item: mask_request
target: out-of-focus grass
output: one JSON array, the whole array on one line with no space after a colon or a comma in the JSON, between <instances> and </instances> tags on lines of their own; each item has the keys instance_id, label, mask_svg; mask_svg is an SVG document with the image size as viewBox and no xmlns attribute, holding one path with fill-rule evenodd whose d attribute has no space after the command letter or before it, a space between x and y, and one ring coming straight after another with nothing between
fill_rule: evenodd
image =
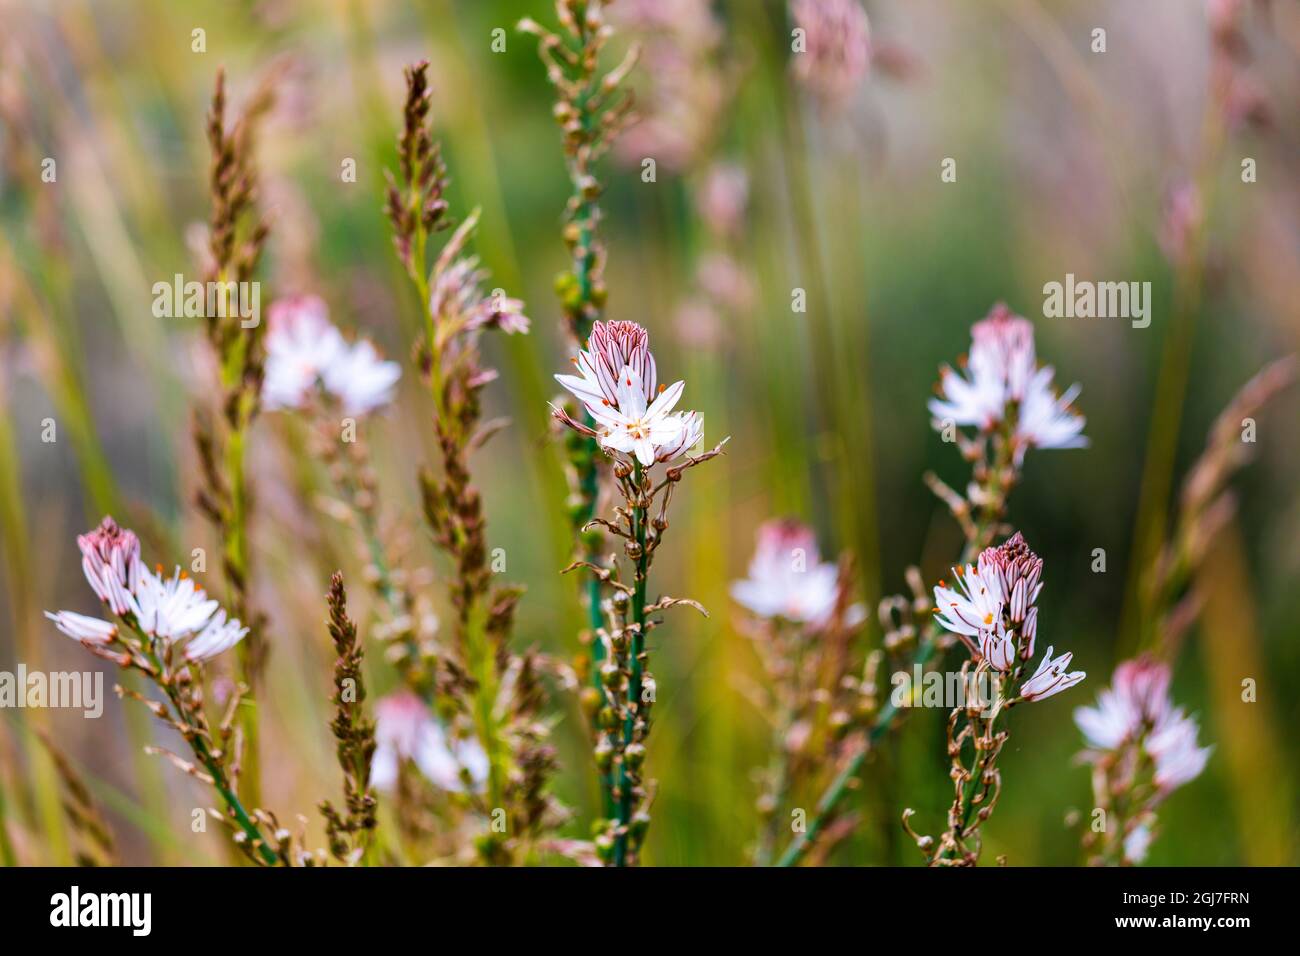
<instances>
[{"instance_id":1,"label":"out-of-focus grass","mask_svg":"<svg viewBox=\"0 0 1300 956\"><path fill-rule=\"evenodd\" d=\"M1220 185L1208 227L1205 285L1174 327L1175 275L1156 248L1161 189L1195 167L1206 90L1206 27L1197 4L1096 5L867 3L876 36L911 48L924 69L905 84L874 74L843 112L816 109L790 80L784 5L734 0L714 6L742 77L705 160L642 183L638 165L605 164L609 315L648 325L663 376L687 378L685 405L703 410L709 436L734 435L726 457L687 481L656 568L655 587L703 601L710 619L677 613L654 636L651 664L659 689L649 773L660 781L646 860L667 865L740 862L756 825L751 769L766 760L767 727L737 687L759 675L750 649L732 627L726 583L743 572L759 520L788 512L814 522L826 549L853 548L869 595L901 589L903 567L917 561L932 580L957 551L958 533L918 479L927 468L959 483L965 466L930 430L925 405L938 366L966 350L968 326L1000 298L1037 322L1039 351L1064 384L1080 380L1092 449L1031 455L1010 515L1047 561L1040 630L1048 643L1072 647L1089 680L1020 723L1005 760L1006 796L988 829L990 848L1017 863L1074 863L1079 856L1063 815L1088 801L1087 773L1069 762L1080 743L1069 713L1102 686L1117 658L1126 579L1136 577L1134 527L1163 524L1163 504L1222 403L1269 357L1300 345L1296 316L1274 308L1294 295L1294 276L1251 267L1249 285L1232 268L1236 251L1297 230L1300 185L1286 161L1296 118L1279 112L1272 136L1231 130L1202 175ZM0 4L9 39L4 77L30 101L31 128L1 138L4 307L5 426L0 431L5 584L0 668L19 660L66 668L94 666L38 617L41 608L91 609L71 535L111 507L144 527L163 562L213 544L187 508L194 475L185 416L197 325L149 314L150 284L191 270L185 232L205 215L203 112L216 65L228 67L237 97L279 56L293 62L260 149L274 220L262 301L292 290L322 293L338 319L404 359L413 317L381 212L382 167L391 164L402 65L429 56L456 214L483 206L478 250L497 284L526 299L535 330L490 357L503 374L488 400L515 425L477 457L492 545L506 548L509 576L527 584L516 640L570 656L581 620L573 582L556 574L566 555L559 458L546 445L545 401L565 360L551 282L566 260L558 225L568 191L547 87L532 43L512 31L519 16L549 17L543 0L473 3L342 2L46 4ZM1300 570L1293 395L1262 419L1257 463L1240 479L1243 502L1230 559L1235 592L1217 582L1204 628L1177 667L1176 693L1218 748L1206 775L1167 802L1153 863L1296 861L1294 819L1283 812L1224 815L1219 805L1292 807L1294 781L1274 770L1298 759L1300 664L1289 586ZM311 506L318 475L292 453L292 430L264 416L253 435L256 591L275 625L265 718L269 804L306 815L337 784L328 735L329 650L321 620L328 571L361 572L349 536ZM207 798L168 772L142 773L119 703L98 722L48 715L107 802L127 861L223 859L215 840L190 846L187 809ZM751 309L724 317L716 346L687 345L675 315L691 293L704 237L689 193L710 157L741 163L751 179L747 225L732 249L756 288ZM937 821L949 798L940 714L913 713L899 738L871 762L856 803L868 820L836 862L917 862L895 827L902 803ZM400 408L369 425L389 520L415 529L414 466L431 456L427 408L407 381ZM1041 286L1064 277L1152 281L1157 302L1151 329L1105 320L1042 319ZM582 811L572 830L584 836L595 799L584 730L573 702L560 700L561 793ZM1156 400L1162 354L1183 335L1186 384ZM59 158L57 184L9 170L16 155ZM5 813L28 826L27 803L13 791L25 767L6 767ZM1111 50L1103 58L1087 50L1092 20L1109 24ZM1260 159L1261 182L1244 187L1233 174L1241 154ZM1231 691L1242 675L1258 678L1261 704L1241 705ZM1260 67L1265 83L1290 75L1266 42ZM1160 468L1143 517L1138 494L1152 461ZM61 441L41 443L39 421L57 417ZM939 160L958 159L958 182L940 183ZM46 204L61 241L38 227L37 204ZM147 801L157 810L153 829L127 806ZM358 182L339 182L342 158L357 159ZM193 28L207 29L207 53L189 51ZM808 312L791 311L793 288L808 290ZM1109 556L1105 575L1089 570L1096 547ZM489 47L496 27L508 31L504 54ZM1229 601L1247 593L1253 625Z\"/></svg>"}]
</instances>

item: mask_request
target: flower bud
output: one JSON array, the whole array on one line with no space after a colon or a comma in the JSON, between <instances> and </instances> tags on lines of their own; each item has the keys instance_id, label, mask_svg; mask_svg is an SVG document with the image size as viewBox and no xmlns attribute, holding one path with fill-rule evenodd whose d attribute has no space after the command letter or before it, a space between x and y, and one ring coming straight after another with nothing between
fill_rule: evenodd
<instances>
[{"instance_id":1,"label":"flower bud","mask_svg":"<svg viewBox=\"0 0 1300 956\"><path fill-rule=\"evenodd\" d=\"M637 743L633 743L626 748L624 753L627 764L630 770L635 771L639 770L644 763L646 752L644 745Z\"/></svg>"}]
</instances>

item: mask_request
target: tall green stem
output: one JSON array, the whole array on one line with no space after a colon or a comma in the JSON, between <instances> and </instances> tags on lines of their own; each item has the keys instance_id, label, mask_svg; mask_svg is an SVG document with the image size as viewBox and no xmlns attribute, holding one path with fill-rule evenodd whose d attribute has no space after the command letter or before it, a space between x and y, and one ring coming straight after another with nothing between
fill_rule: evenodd
<instances>
[{"instance_id":1,"label":"tall green stem","mask_svg":"<svg viewBox=\"0 0 1300 956\"><path fill-rule=\"evenodd\" d=\"M634 468L632 479L636 495L632 508L633 538L636 544L635 575L629 622L631 632L629 670L626 700L627 715L624 720L623 735L624 760L619 764L618 775L617 827L615 841L614 861L616 866L625 866L627 862L630 830L635 803L633 781L628 773L626 749L636 741L637 725L640 719L643 676L643 658L645 647L645 614L648 560L647 539L647 503L644 496L642 467L638 464Z\"/></svg>"},{"instance_id":2,"label":"tall green stem","mask_svg":"<svg viewBox=\"0 0 1300 956\"><path fill-rule=\"evenodd\" d=\"M184 734L195 755L212 779L213 785L227 805L232 817L268 866L275 866L281 863L279 856L269 846L232 787L221 764L214 759L205 741L195 729L194 716L168 674L157 654L151 648L150 638L140 635L146 654L159 675L163 675L158 681L176 714L180 726L187 729Z\"/></svg>"}]
</instances>

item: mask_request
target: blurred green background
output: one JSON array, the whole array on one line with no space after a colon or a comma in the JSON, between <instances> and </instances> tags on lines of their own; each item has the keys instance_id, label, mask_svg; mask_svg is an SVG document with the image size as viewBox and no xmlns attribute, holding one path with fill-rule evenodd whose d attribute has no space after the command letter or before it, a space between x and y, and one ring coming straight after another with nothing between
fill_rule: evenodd
<instances>
[{"instance_id":1,"label":"blurred green background","mask_svg":"<svg viewBox=\"0 0 1300 956\"><path fill-rule=\"evenodd\" d=\"M869 1L874 64L841 102L821 101L791 74L789 10L761 0L617 2L609 15L646 48L633 82L646 118L602 166L610 317L647 325L662 377L687 379L682 407L703 411L707 442L730 433L729 455L690 475L654 569L653 589L700 599L713 616L676 615L654 635L651 666L660 687L648 774L660 781L646 862L660 865L742 864L756 828L752 769L765 761L768 730L741 690L760 673L726 589L746 568L759 522L786 513L813 523L826 552L855 551L867 599L902 590L904 567L917 562L932 584L961 548L960 531L919 479L928 468L959 488L966 467L930 428L926 406L939 366L967 350L970 325L1000 299L1036 322L1039 358L1056 367L1059 387L1080 381L1090 450L1031 453L1010 516L1046 561L1039 634L1090 673L1082 687L1016 716L1001 806L986 828L986 862L1075 865L1082 858L1064 815L1091 802L1071 709L1092 700L1118 660L1136 651L1126 598L1136 574L1135 530L1167 513L1216 413L1256 370L1300 341L1299 11L1293 2L1243 6L1243 42L1230 67L1202 2ZM382 209L383 168L393 165L405 63L432 60L433 107L458 217L483 206L477 247L496 284L525 299L534 330L488 356L503 373L487 394L515 424L475 459L493 546L506 548L509 577L527 584L515 640L571 657L582 618L567 563L561 459L547 435L546 404L567 358L551 281L568 262L559 232L568 185L543 67L517 19L555 20L546 0L266 0L262 2L2 2L0 13L0 467L4 536L0 668L84 669L98 664L39 617L45 607L93 611L73 538L110 509L166 564L213 542L189 503L195 483L187 408L205 344L195 321L151 316L152 283L193 272L194 235L207 216L204 117L217 66L225 66L236 107L265 71L278 70L279 101L257 144L272 234L261 273L263 304L292 291L322 294L335 321L405 362L418 312L400 272ZM1260 416L1256 460L1237 480L1240 510L1208 552L1212 613L1194 629L1175 668L1175 699L1200 715L1203 740L1217 746L1206 773L1167 802L1151 864L1296 864L1300 638L1294 606L1300 554L1296 391ZM253 444L255 600L272 615L269 691L262 703L267 804L305 816L338 786L328 724L331 651L322 622L329 571L362 569L352 538L315 507L295 450L302 437L282 415L260 417ZM215 837L192 838L188 812L208 798L128 742L128 713L111 697L99 721L64 712L0 712L0 783L22 862L65 862L47 801L50 770L28 730L47 725L108 810L126 862L207 863L222 859ZM921 862L897 823L906 804L933 833L950 800L940 712L917 711L871 763L852 802L866 815L858 834L831 858L843 864ZM398 405L365 426L379 461L385 519L421 563L434 563L416 527L415 467L433 457L427 404L407 365ZM1152 282L1153 323L1042 317L1042 286L1069 273L1082 279ZM579 811L571 831L586 836L596 796L581 718L573 701L557 692L562 796ZM1164 198L1182 182L1198 190L1205 226L1203 252L1183 253ZM734 225L708 200L719 168L744 171L748 200ZM1239 702L1242 678L1258 681L1258 703ZM1241 182L1242 158L1257 160L1258 182ZM40 181L42 158L57 160L57 182ZM940 162L956 159L957 182L941 182ZM1107 572L1092 573L1093 548L1106 549ZM57 442L40 440L45 418L58 422ZM191 52L193 29L206 30L206 53ZM1091 52L1095 27L1106 29L1107 51ZM346 158L357 161L357 182L340 181ZM792 311L793 289L806 290L807 312Z\"/></svg>"}]
</instances>

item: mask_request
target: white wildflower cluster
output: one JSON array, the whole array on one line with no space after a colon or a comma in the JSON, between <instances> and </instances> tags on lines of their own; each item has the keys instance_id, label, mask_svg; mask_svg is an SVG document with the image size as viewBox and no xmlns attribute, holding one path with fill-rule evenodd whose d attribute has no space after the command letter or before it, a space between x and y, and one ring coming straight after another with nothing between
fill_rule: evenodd
<instances>
[{"instance_id":1,"label":"white wildflower cluster","mask_svg":"<svg viewBox=\"0 0 1300 956\"><path fill-rule=\"evenodd\" d=\"M564 424L597 438L602 449L632 456L644 467L675 461L700 444L702 437L702 417L696 412L673 412L685 388L682 380L667 386L657 384L655 360L649 350L647 330L633 322L595 322L587 346L573 360L579 375L555 375L557 381L580 400L597 426L594 430L557 410L556 415Z\"/></svg>"},{"instance_id":2,"label":"white wildflower cluster","mask_svg":"<svg viewBox=\"0 0 1300 956\"><path fill-rule=\"evenodd\" d=\"M1042 559L1033 553L1018 531L999 547L986 549L978 556L977 564L953 567L958 587L950 589L944 581L934 588L936 621L943 627L959 636L977 659L986 660L991 668L1003 673L1015 672L1020 662L1033 659L1037 629L1036 599L1041 591ZM1019 685L1019 696L1028 701L1046 699L1075 685L1086 677L1083 671L1068 671L1072 658L1071 652L1053 658L1054 648L1048 648L1035 672Z\"/></svg>"},{"instance_id":3,"label":"white wildflower cluster","mask_svg":"<svg viewBox=\"0 0 1300 956\"><path fill-rule=\"evenodd\" d=\"M841 598L840 572L835 562L823 562L812 529L793 519L777 519L763 523L758 532L756 550L749 566L749 578L732 583L731 592L733 599L761 618L784 620L818 630L828 622ZM865 611L858 605L850 610L850 624L860 623Z\"/></svg>"},{"instance_id":4,"label":"white wildflower cluster","mask_svg":"<svg viewBox=\"0 0 1300 956\"><path fill-rule=\"evenodd\" d=\"M1004 304L997 304L986 318L972 326L972 343L963 374L943 365L937 396L929 404L934 426L941 431L949 424L974 427L985 433L1002 428L1008 429L1018 467L1027 448L1079 448L1089 444L1082 433L1086 420L1071 407L1081 388L1076 383L1059 396L1053 387L1054 369L1050 366L1039 367L1036 359L1033 326L1029 321L1012 313Z\"/></svg>"},{"instance_id":5,"label":"white wildflower cluster","mask_svg":"<svg viewBox=\"0 0 1300 956\"><path fill-rule=\"evenodd\" d=\"M184 659L194 662L208 661L237 644L249 631L236 619L230 618L193 580L177 568L170 577L147 569L141 560L139 538L132 532L121 528L108 516L96 530L78 537L86 580L105 606L128 626L162 645L183 646ZM118 624L65 610L46 614L64 634L84 643L104 646L118 635Z\"/></svg>"},{"instance_id":6,"label":"white wildflower cluster","mask_svg":"<svg viewBox=\"0 0 1300 956\"><path fill-rule=\"evenodd\" d=\"M1120 794L1129 810L1117 823L1121 862L1141 863L1155 834L1155 809L1171 792L1196 778L1204 769L1213 748L1198 745L1198 728L1196 720L1174 705L1170 694L1171 672L1169 664L1145 657L1123 662L1117 667L1110 687L1101 691L1095 706L1076 708L1074 718L1088 745L1080 758L1094 767L1094 793L1099 806L1115 808Z\"/></svg>"},{"instance_id":7,"label":"white wildflower cluster","mask_svg":"<svg viewBox=\"0 0 1300 956\"><path fill-rule=\"evenodd\" d=\"M318 389L338 401L343 411L351 415L366 414L390 402L401 371L398 363L383 360L373 344L365 339L350 344L329 320L326 304L317 296L297 296L276 301L269 310L266 344L266 363L261 399L268 410L300 409L307 404Z\"/></svg>"}]
</instances>

